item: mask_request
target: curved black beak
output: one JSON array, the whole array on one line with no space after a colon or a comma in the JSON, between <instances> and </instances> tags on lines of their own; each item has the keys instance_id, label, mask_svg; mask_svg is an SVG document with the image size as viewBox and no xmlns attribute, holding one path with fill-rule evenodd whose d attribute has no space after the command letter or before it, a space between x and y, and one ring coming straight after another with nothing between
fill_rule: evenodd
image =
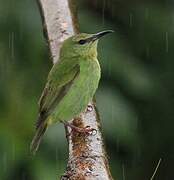
<instances>
[{"instance_id":1,"label":"curved black beak","mask_svg":"<svg viewBox=\"0 0 174 180\"><path fill-rule=\"evenodd\" d=\"M88 42L92 42L91 41L93 42L106 35L107 34L115 32L112 30L106 30L95 34L89 38L85 40Z\"/></svg>"},{"instance_id":2,"label":"curved black beak","mask_svg":"<svg viewBox=\"0 0 174 180\"><path fill-rule=\"evenodd\" d=\"M106 35L107 34L115 32L112 30L106 30L101 32L100 32L96 34L93 36L92 35L93 40L96 40Z\"/></svg>"}]
</instances>

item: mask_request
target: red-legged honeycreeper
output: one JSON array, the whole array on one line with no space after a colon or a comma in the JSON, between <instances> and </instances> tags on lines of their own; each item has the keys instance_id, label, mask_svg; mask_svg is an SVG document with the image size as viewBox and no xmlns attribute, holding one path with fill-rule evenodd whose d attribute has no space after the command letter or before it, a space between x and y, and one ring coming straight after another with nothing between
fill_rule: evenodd
<instances>
[{"instance_id":1,"label":"red-legged honeycreeper","mask_svg":"<svg viewBox=\"0 0 174 180\"><path fill-rule=\"evenodd\" d=\"M99 38L100 38L109 33L114 32L111 30L107 30L95 34L91 34L81 33L73 36L69 38L64 41L60 50L60 54L59 61L54 64L48 76L46 85L40 98L39 103L39 115L36 126L36 132L31 144L30 148L31 152L35 154L39 146L41 140L48 126L54 123L59 122L66 122L78 116L82 112L84 111L88 104L92 99L97 89L101 74L100 67L97 57L97 46Z\"/></svg>"}]
</instances>

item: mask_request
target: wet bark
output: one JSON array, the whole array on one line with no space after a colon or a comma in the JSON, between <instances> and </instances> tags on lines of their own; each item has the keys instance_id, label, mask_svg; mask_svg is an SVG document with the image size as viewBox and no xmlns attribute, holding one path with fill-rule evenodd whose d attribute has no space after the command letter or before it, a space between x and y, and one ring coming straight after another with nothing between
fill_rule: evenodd
<instances>
[{"instance_id":1,"label":"wet bark","mask_svg":"<svg viewBox=\"0 0 174 180\"><path fill-rule=\"evenodd\" d=\"M60 179L65 180L86 180L90 179L106 180L111 180L112 178L109 168L108 161L105 151L102 138L101 131L100 121L98 113L96 107L94 100L88 106L85 112L81 113L81 114L78 118L71 120L71 123L76 126L81 128L89 126L97 131L95 134L87 135L73 131L69 128L65 128L69 147L69 156L66 171ZM75 0L38 0L38 3L40 10L43 23L44 34L48 43L53 62L54 63L58 60L60 47L62 42L68 37L78 32L78 26L77 13L76 9Z\"/></svg>"}]
</instances>

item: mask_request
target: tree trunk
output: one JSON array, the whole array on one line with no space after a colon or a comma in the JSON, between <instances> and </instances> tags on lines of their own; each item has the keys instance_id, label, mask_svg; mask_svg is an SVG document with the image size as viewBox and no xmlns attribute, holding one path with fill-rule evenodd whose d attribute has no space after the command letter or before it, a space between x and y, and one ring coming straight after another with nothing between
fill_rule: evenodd
<instances>
[{"instance_id":1,"label":"tree trunk","mask_svg":"<svg viewBox=\"0 0 174 180\"><path fill-rule=\"evenodd\" d=\"M89 126L97 131L96 133L91 135L86 135L84 138L84 134L80 134L76 132L71 132L71 129L65 128L67 136L69 147L69 157L67 166L66 171L61 178L63 180L86 180L90 179L106 180L111 180L112 178L109 168L108 162L104 147L101 133L101 129L99 116L94 101L88 105L86 112L81 113L80 117L70 121L76 126L81 128ZM40 10L43 23L43 27L45 36L48 43L53 62L54 63L58 60L60 47L62 42L68 37L78 32L78 26L77 13L75 4L74 0L38 0Z\"/></svg>"}]
</instances>

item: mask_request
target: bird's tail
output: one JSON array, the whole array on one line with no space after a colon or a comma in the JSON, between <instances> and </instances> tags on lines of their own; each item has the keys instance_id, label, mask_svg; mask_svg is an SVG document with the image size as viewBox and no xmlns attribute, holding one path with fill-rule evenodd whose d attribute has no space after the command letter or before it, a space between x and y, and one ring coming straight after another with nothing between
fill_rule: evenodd
<instances>
[{"instance_id":1,"label":"bird's tail","mask_svg":"<svg viewBox=\"0 0 174 180\"><path fill-rule=\"evenodd\" d=\"M37 128L34 138L32 140L31 144L30 145L30 150L32 154L35 154L38 149L43 136L47 128L47 123L44 123L40 124L41 125Z\"/></svg>"}]
</instances>

